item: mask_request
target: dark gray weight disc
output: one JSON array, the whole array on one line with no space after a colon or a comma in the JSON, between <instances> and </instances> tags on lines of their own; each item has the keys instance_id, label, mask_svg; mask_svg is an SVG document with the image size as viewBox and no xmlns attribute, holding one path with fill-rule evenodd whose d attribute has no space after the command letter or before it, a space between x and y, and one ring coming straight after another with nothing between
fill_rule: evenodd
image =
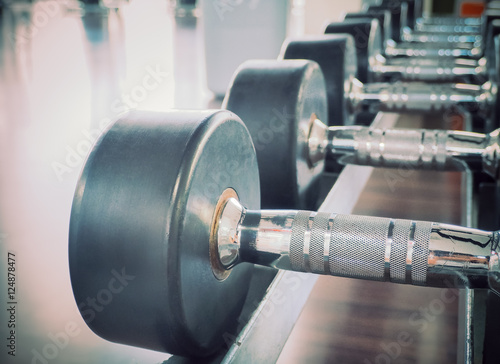
<instances>
[{"instance_id":1,"label":"dark gray weight disc","mask_svg":"<svg viewBox=\"0 0 500 364\"><path fill-rule=\"evenodd\" d=\"M123 116L102 136L89 156L76 189L71 215L69 243L69 258L71 279L74 295L83 317L94 332L110 341L186 356L205 356L219 349L224 343L224 338L235 326L246 295L252 271L252 265L242 264L233 269L227 279L220 281L214 276L209 259L209 231L217 201L226 188L231 187L236 190L242 203L249 208L259 208L260 197L257 161L248 131L239 118L228 111L174 111L164 113L136 112ZM88 299L97 301L99 309L93 308Z\"/></svg>"},{"instance_id":2,"label":"dark gray weight disc","mask_svg":"<svg viewBox=\"0 0 500 364\"><path fill-rule=\"evenodd\" d=\"M284 43L281 51L280 58L287 59L308 59L317 62L320 66L326 82L328 102L328 125L352 125L354 121L353 112L349 99L349 94L352 81L356 76L357 72L355 47L353 37L346 34L340 35L328 35L305 37L294 39L287 39Z\"/></svg>"},{"instance_id":3,"label":"dark gray weight disc","mask_svg":"<svg viewBox=\"0 0 500 364\"><path fill-rule=\"evenodd\" d=\"M367 13L383 11L388 10L391 14L391 38L397 43L401 41L401 29L402 23L401 18L403 14L402 9L401 3L391 2L392 3L379 6L375 5L369 6L366 10Z\"/></svg>"},{"instance_id":4,"label":"dark gray weight disc","mask_svg":"<svg viewBox=\"0 0 500 364\"><path fill-rule=\"evenodd\" d=\"M313 113L321 120L327 121L327 102L324 79L320 67L314 62L303 60L255 60L243 63L236 72L222 106L238 114L249 129L255 146L259 167L262 199L261 204L263 208L300 208L306 205L306 193L323 168L322 162L313 168L309 166L306 151L306 142Z\"/></svg>"},{"instance_id":5,"label":"dark gray weight disc","mask_svg":"<svg viewBox=\"0 0 500 364\"><path fill-rule=\"evenodd\" d=\"M496 47L495 42L498 35L500 35L500 19L497 19L490 22L487 38L486 37L485 56L487 61L488 75L489 78L495 77L498 78L500 70L498 66L500 56Z\"/></svg>"},{"instance_id":6,"label":"dark gray weight disc","mask_svg":"<svg viewBox=\"0 0 500 364\"><path fill-rule=\"evenodd\" d=\"M385 54L385 45L386 41L392 39L391 26L391 12L388 10L383 10L375 11L375 10L370 12L346 13L344 17L344 21L351 19L377 19L380 27L380 31L382 44L381 52Z\"/></svg>"},{"instance_id":7,"label":"dark gray weight disc","mask_svg":"<svg viewBox=\"0 0 500 364\"><path fill-rule=\"evenodd\" d=\"M383 41L378 20L371 18L359 18L357 19L347 19L343 22L330 23L325 29L325 34L350 34L354 37L358 69L357 74L360 81L364 83L376 81L376 76L372 70L377 55L381 54Z\"/></svg>"}]
</instances>

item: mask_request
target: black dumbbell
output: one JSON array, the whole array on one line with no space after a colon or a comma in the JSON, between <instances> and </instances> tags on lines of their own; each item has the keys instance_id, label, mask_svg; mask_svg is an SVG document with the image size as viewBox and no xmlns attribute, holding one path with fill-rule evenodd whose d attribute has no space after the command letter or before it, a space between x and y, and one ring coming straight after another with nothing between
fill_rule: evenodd
<instances>
[{"instance_id":1,"label":"black dumbbell","mask_svg":"<svg viewBox=\"0 0 500 364\"><path fill-rule=\"evenodd\" d=\"M359 19L350 19L343 22L330 23L325 29L325 34L337 34L344 33L351 34L356 42L356 49L359 63L358 74L362 81L367 82L386 79L394 76L408 79L430 81L459 80L465 79L475 82L485 82L490 72L494 70L495 65L493 61L488 62L488 58L496 58L496 54L491 53L495 36L500 33L500 20L494 20L490 22L489 31L486 37L488 46L485 54L480 60L464 59L452 57L432 57L428 58L418 57L385 57L383 53L383 37L379 22L375 19Z\"/></svg>"},{"instance_id":2,"label":"black dumbbell","mask_svg":"<svg viewBox=\"0 0 500 364\"><path fill-rule=\"evenodd\" d=\"M98 335L113 342L191 357L202 357L215 353L223 346L228 335L233 334L246 297L252 272L252 263L288 270L423 286L489 288L498 294L500 277L499 256L499 233L429 222L290 210L260 210L258 167L250 135L239 118L229 111L171 111L162 113L136 112L123 116L111 126L95 145L86 162L75 192L71 214L69 241L69 268L75 301L87 325ZM108 304L93 310L92 300Z\"/></svg>"},{"instance_id":3,"label":"black dumbbell","mask_svg":"<svg viewBox=\"0 0 500 364\"><path fill-rule=\"evenodd\" d=\"M482 17L467 17L463 18L454 16L427 17L423 17L420 12L420 16L414 19L413 28L418 31L437 32L441 31L454 32L458 31L469 32L477 32L482 25ZM500 9L500 1L486 1L485 10L494 9ZM416 6L420 6L421 11L421 4L414 3Z\"/></svg>"},{"instance_id":4,"label":"black dumbbell","mask_svg":"<svg viewBox=\"0 0 500 364\"><path fill-rule=\"evenodd\" d=\"M365 109L389 111L423 111L444 110L456 104L477 115L482 115L487 122L484 130L491 131L499 111L499 93L497 89L498 70L491 71L490 80L481 85L457 84L428 84L415 82L375 83L363 83L358 80L352 66L356 57L355 42L352 36L348 34L328 35L298 39L289 39L284 43L280 57L284 59L309 59L318 63L322 68L327 85L329 105L329 125L348 124L356 110ZM366 70L362 76L364 80L370 80L370 75ZM499 40L498 35L495 39L495 46L499 47Z\"/></svg>"},{"instance_id":5,"label":"black dumbbell","mask_svg":"<svg viewBox=\"0 0 500 364\"><path fill-rule=\"evenodd\" d=\"M383 37L383 49L384 55L386 49L393 53L392 49L399 48L417 48L417 45L402 44L398 45L396 39L401 42L401 35L394 35L392 20L394 15L389 10L383 9L379 9L366 12L354 12L344 14L344 21L349 20L372 18L377 19L379 22ZM430 34L419 34L419 40L415 39L414 42L429 43L442 43L438 45L439 49L447 50L448 49L452 50L453 43L460 43L457 45L468 43L473 43L478 46L482 46L482 35L462 35L454 33L452 34L428 33ZM436 47L436 45L429 44L429 48ZM467 49L471 48L469 45Z\"/></svg>"},{"instance_id":6,"label":"black dumbbell","mask_svg":"<svg viewBox=\"0 0 500 364\"><path fill-rule=\"evenodd\" d=\"M498 130L488 134L483 134L457 131L415 130L383 130L359 126L327 126L327 119L321 120L322 115L326 115L326 92L322 74L316 62L300 60L245 61L236 71L223 103L223 107L239 115L245 123L254 143L259 167L262 204L263 208L306 208L318 176L322 173L325 162L338 161L343 164L347 163L383 167L442 170L459 169L466 163L470 169L484 172L499 181L499 162L500 154Z\"/></svg>"},{"instance_id":7,"label":"black dumbbell","mask_svg":"<svg viewBox=\"0 0 500 364\"><path fill-rule=\"evenodd\" d=\"M478 58L482 56L489 26L492 20L500 18L500 11L496 9L486 10L482 17L483 21L479 35L473 36L473 39L467 39L468 35L452 34L443 36L434 32L424 33L414 37L415 42L401 42L401 30L399 21L395 23L394 19L399 18L392 13L390 17L392 21L390 28L391 39L386 42L385 53L389 56L414 56L437 57L445 57L452 56L459 57ZM383 8L371 8L365 13L369 16L379 16L380 12L389 9Z\"/></svg>"}]
</instances>

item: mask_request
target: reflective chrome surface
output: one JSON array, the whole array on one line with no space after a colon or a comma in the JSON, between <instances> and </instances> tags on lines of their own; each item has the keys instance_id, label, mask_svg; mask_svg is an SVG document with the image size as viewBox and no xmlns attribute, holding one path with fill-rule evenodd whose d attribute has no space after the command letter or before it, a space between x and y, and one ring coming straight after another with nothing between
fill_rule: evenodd
<instances>
[{"instance_id":1,"label":"reflective chrome surface","mask_svg":"<svg viewBox=\"0 0 500 364\"><path fill-rule=\"evenodd\" d=\"M222 213L219 247L220 259L228 269L238 262L248 262L275 268L347 277L438 287L492 288L500 296L499 232L492 232L452 225L415 221L304 211L271 210L253 211L243 209L233 198L227 205L228 213Z\"/></svg>"},{"instance_id":2,"label":"reflective chrome surface","mask_svg":"<svg viewBox=\"0 0 500 364\"><path fill-rule=\"evenodd\" d=\"M402 31L401 37L402 41L409 42L437 43L447 44L458 43L472 43L476 46L481 46L482 38L481 34L471 34L468 32L461 32L455 31L447 33L440 31L412 31L405 27Z\"/></svg>"},{"instance_id":3,"label":"reflective chrome surface","mask_svg":"<svg viewBox=\"0 0 500 364\"><path fill-rule=\"evenodd\" d=\"M393 41L389 39L384 53L389 56L427 57L433 58L438 57L459 57L480 58L483 53L482 47L476 46L472 43L455 43L453 48L448 48L440 43L433 43L438 46L433 47L432 45L425 43L401 43L397 44Z\"/></svg>"},{"instance_id":4,"label":"reflective chrome surface","mask_svg":"<svg viewBox=\"0 0 500 364\"><path fill-rule=\"evenodd\" d=\"M485 82L487 75L487 63L484 57L477 60L460 58L404 58L406 57L386 59L379 56L379 61L374 66L373 71L379 78L394 75L398 76L405 80L432 81L456 81L465 76L471 76L481 82Z\"/></svg>"},{"instance_id":5,"label":"reflective chrome surface","mask_svg":"<svg viewBox=\"0 0 500 364\"><path fill-rule=\"evenodd\" d=\"M353 126L334 126L328 127L316 118L311 122L308 145L309 159L313 164L326 157L328 151L342 163L397 168L402 166L423 169L464 169L464 162L472 170L481 170L498 180L499 176L499 169L500 147L499 142L500 129L487 134L459 131L414 129L378 129L373 127Z\"/></svg>"},{"instance_id":6,"label":"reflective chrome surface","mask_svg":"<svg viewBox=\"0 0 500 364\"><path fill-rule=\"evenodd\" d=\"M437 111L447 109L455 105L459 105L475 113L482 112L486 113L493 112L492 108L497 92L497 87L495 83L488 81L481 85L459 84L431 84L416 82L376 83L361 84L357 83L352 86L350 95L351 103L356 106L361 104L374 107L378 110L389 111L407 111L411 110L420 111Z\"/></svg>"}]
</instances>

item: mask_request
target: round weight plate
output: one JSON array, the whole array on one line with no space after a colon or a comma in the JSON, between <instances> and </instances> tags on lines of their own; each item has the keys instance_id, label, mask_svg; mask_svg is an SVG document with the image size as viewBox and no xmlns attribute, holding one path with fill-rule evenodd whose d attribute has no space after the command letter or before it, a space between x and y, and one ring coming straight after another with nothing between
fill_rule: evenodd
<instances>
[{"instance_id":1,"label":"round weight plate","mask_svg":"<svg viewBox=\"0 0 500 364\"><path fill-rule=\"evenodd\" d=\"M204 356L212 353L224 345L224 337L234 329L245 299L252 271L252 265L243 264L234 268L225 280L217 280L212 269L209 256L210 226L219 197L231 186L247 208L259 208L260 197L257 161L248 131L239 118L228 111L203 111L191 112L173 111L164 113L134 112L119 119L100 139L89 156L76 189L71 215L69 243L70 272L74 295L82 316L90 328L101 337L114 342L186 356Z\"/></svg>"},{"instance_id":2,"label":"round weight plate","mask_svg":"<svg viewBox=\"0 0 500 364\"><path fill-rule=\"evenodd\" d=\"M354 13L345 13L344 21L351 19L368 19L377 19L380 30L382 41L381 47L381 51L385 54L385 50L386 42L393 38L391 31L391 12L387 10L380 10L378 11L372 11L368 13L364 12Z\"/></svg>"},{"instance_id":3,"label":"round weight plate","mask_svg":"<svg viewBox=\"0 0 500 364\"><path fill-rule=\"evenodd\" d=\"M494 20L499 19L500 19L500 10L494 9L489 9L485 11L484 10L482 17L481 31L482 33L483 39L487 39L490 26L490 25Z\"/></svg>"},{"instance_id":4,"label":"round weight plate","mask_svg":"<svg viewBox=\"0 0 500 364\"><path fill-rule=\"evenodd\" d=\"M307 143L310 122L313 115L322 120L327 120L327 101L324 77L317 63L304 60L256 60L243 63L235 73L222 106L239 115L249 130L255 146L260 171L261 203L263 208L304 208L307 204L307 193L323 168L322 162L313 167L308 164Z\"/></svg>"},{"instance_id":5,"label":"round weight plate","mask_svg":"<svg viewBox=\"0 0 500 364\"><path fill-rule=\"evenodd\" d=\"M323 72L326 82L328 101L328 125L352 125L354 119L351 105L349 101L349 95L353 79L356 77L357 70L356 63L356 54L353 37L347 34L333 35L315 36L296 39L287 39L283 45L280 57L286 59L308 59L317 62L320 66Z\"/></svg>"},{"instance_id":6,"label":"round weight plate","mask_svg":"<svg viewBox=\"0 0 500 364\"><path fill-rule=\"evenodd\" d=\"M493 77L498 79L500 69L498 66L500 55L498 55L495 46L495 41L496 37L500 34L500 19L495 19L490 23L486 40L485 51L485 56L487 61L488 75L490 79Z\"/></svg>"},{"instance_id":7,"label":"round weight plate","mask_svg":"<svg viewBox=\"0 0 500 364\"><path fill-rule=\"evenodd\" d=\"M391 14L391 38L397 43L401 41L401 26L402 22L401 19L402 13L401 8L401 4L396 2L383 6L376 6L378 5L369 6L366 11L368 13L373 12L377 12L383 10L388 10Z\"/></svg>"},{"instance_id":8,"label":"round weight plate","mask_svg":"<svg viewBox=\"0 0 500 364\"><path fill-rule=\"evenodd\" d=\"M382 53L382 45L383 41L378 22L376 19L364 18L359 19L349 19L339 23L330 23L325 30L325 34L348 34L352 35L354 39L358 65L358 77L361 82L365 83L374 82L376 75L371 71L375 65L377 56Z\"/></svg>"}]
</instances>

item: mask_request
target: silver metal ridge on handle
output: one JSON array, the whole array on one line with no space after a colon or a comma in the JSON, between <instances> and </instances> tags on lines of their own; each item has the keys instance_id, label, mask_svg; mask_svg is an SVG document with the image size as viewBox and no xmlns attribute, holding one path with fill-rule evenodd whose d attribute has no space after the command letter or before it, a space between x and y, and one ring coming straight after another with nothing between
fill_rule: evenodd
<instances>
[{"instance_id":1,"label":"silver metal ridge on handle","mask_svg":"<svg viewBox=\"0 0 500 364\"><path fill-rule=\"evenodd\" d=\"M247 262L281 269L371 280L387 281L398 283L439 287L453 287L490 288L499 293L500 268L498 258L500 236L498 232L491 232L451 225L430 222L294 210L246 210L236 198L229 198L215 219L218 253L222 266L228 270L240 263Z\"/></svg>"},{"instance_id":2,"label":"silver metal ridge on handle","mask_svg":"<svg viewBox=\"0 0 500 364\"><path fill-rule=\"evenodd\" d=\"M381 129L359 126L327 126L318 119L311 121L308 143L309 160L312 165L325 158L328 152L341 163L396 168L403 166L411 168L441 170L452 169L459 169L464 162L473 170L480 170L499 180L499 160L500 154L499 129L487 134L459 131L415 129Z\"/></svg>"}]
</instances>

